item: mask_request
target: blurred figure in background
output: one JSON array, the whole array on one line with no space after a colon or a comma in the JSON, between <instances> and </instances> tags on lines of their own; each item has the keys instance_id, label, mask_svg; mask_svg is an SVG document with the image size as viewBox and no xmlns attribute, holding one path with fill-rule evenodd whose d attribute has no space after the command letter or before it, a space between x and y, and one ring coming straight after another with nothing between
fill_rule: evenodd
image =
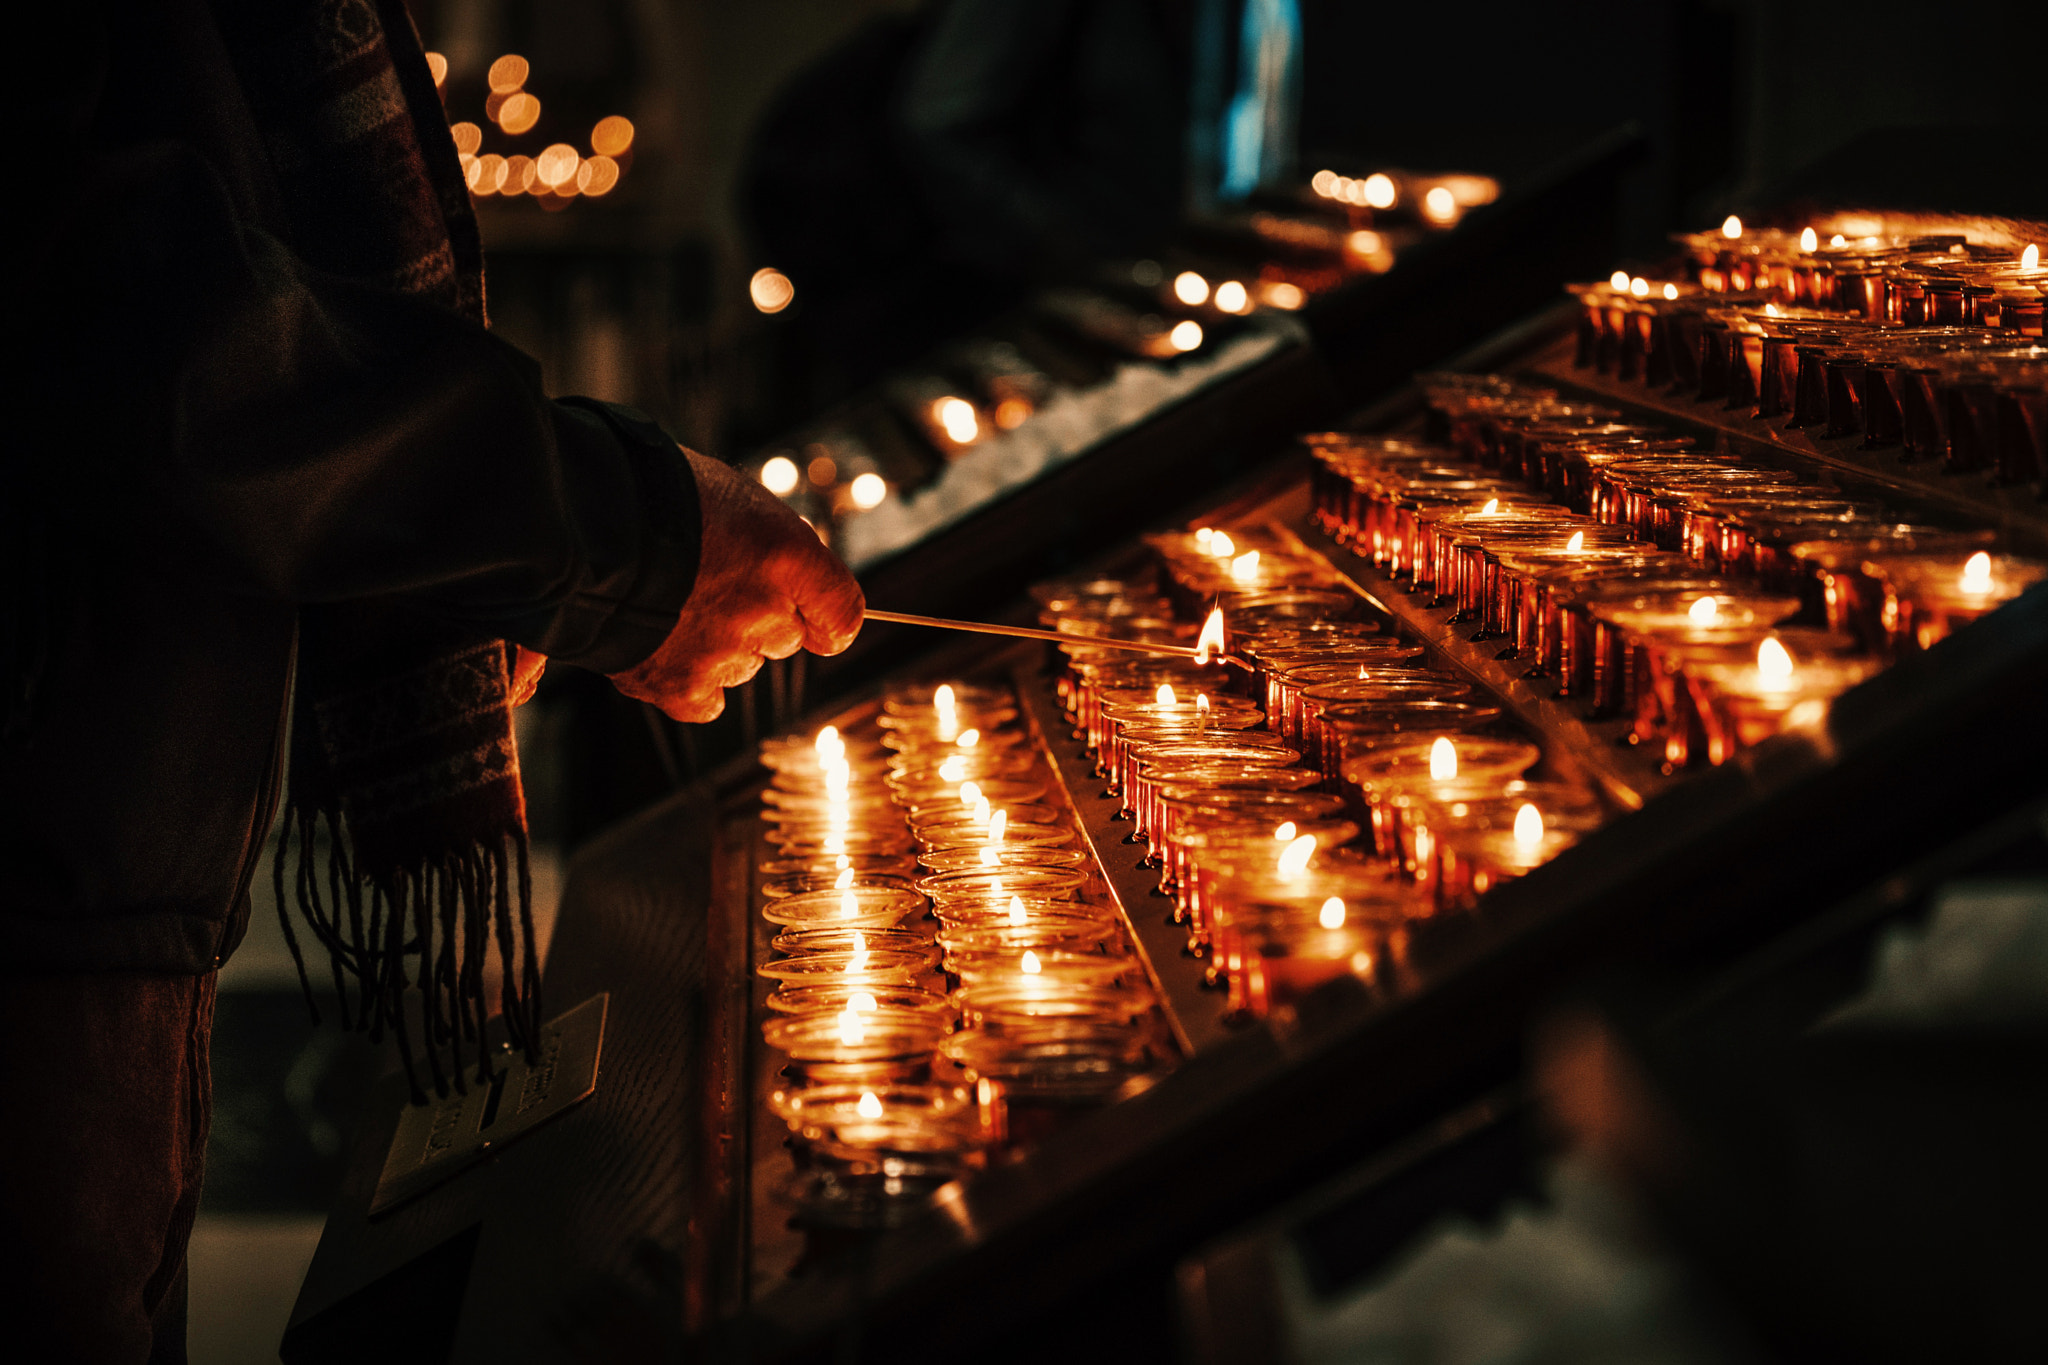
<instances>
[{"instance_id":1,"label":"blurred figure in background","mask_svg":"<svg viewBox=\"0 0 2048 1365\"><path fill-rule=\"evenodd\" d=\"M934 345L1014 305L1034 283L1090 260L1146 252L1170 229L1185 203L1188 91L1194 6L1174 0L942 0L913 14L876 20L792 81L762 119L741 177L741 218L765 259L793 279L799 302L784 326L792 403L808 411L827 404Z\"/></svg>"}]
</instances>

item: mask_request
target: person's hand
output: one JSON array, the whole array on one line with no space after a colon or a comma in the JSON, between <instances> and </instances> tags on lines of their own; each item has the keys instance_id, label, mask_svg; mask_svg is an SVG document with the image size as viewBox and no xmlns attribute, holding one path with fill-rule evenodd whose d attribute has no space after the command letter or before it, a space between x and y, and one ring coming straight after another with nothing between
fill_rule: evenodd
<instances>
[{"instance_id":1,"label":"person's hand","mask_svg":"<svg viewBox=\"0 0 2048 1365\"><path fill-rule=\"evenodd\" d=\"M694 587L670 636L646 661L611 678L622 694L653 703L674 720L698 722L715 719L724 709L723 691L752 679L766 658L786 658L801 649L835 655L853 642L862 622L864 595L846 566L823 546L811 527L758 484L719 463L691 452L689 457L699 490L704 524L701 563Z\"/></svg>"}]
</instances>

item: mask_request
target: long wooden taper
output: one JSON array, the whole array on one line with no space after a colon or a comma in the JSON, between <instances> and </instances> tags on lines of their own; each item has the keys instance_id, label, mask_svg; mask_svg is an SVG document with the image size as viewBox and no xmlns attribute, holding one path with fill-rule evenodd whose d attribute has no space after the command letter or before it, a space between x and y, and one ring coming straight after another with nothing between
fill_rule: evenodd
<instances>
[{"instance_id":1,"label":"long wooden taper","mask_svg":"<svg viewBox=\"0 0 2048 1365\"><path fill-rule=\"evenodd\" d=\"M1064 633L1035 628L965 621L867 609L864 614L867 620L993 635L1040 640L1073 646L1102 647L1202 659L1202 653L1195 647ZM1213 651L1207 657L1220 663L1227 658L1219 651Z\"/></svg>"}]
</instances>

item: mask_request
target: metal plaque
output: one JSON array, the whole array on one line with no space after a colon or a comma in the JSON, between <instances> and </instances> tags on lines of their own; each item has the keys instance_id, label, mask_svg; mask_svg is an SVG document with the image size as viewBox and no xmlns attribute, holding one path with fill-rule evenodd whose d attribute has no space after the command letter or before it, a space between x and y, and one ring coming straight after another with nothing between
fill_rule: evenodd
<instances>
[{"instance_id":1,"label":"metal plaque","mask_svg":"<svg viewBox=\"0 0 2048 1365\"><path fill-rule=\"evenodd\" d=\"M495 1080L419 1105L407 1105L401 1115L369 1212L376 1216L440 1184L595 1092L609 995L602 992L542 1026L536 1061L529 1064L522 1052L503 1051Z\"/></svg>"}]
</instances>

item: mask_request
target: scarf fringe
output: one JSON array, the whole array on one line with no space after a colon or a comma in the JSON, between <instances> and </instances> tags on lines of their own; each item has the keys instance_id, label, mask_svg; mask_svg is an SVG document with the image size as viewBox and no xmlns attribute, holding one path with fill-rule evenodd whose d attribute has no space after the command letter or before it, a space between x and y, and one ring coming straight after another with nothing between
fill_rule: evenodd
<instances>
[{"instance_id":1,"label":"scarf fringe","mask_svg":"<svg viewBox=\"0 0 2048 1365\"><path fill-rule=\"evenodd\" d=\"M490 1053L484 963L495 937L500 979L498 1002L510 1044L536 1061L542 1008L529 849L523 829L492 843L475 841L388 878L371 878L352 855L339 809L309 807L293 801L284 813L272 874L280 921L313 1022L321 1022L321 1012L293 921L296 916L328 958L341 1025L381 1041L388 1030L396 1042L414 1104L428 1101L419 1063L423 1053L428 1082L436 1096L467 1092L468 1083L488 1084L496 1077ZM324 832L327 855L324 888L317 853ZM466 1048L474 1052L473 1078L462 1057ZM419 1002L416 1013L407 1004L415 987Z\"/></svg>"}]
</instances>

